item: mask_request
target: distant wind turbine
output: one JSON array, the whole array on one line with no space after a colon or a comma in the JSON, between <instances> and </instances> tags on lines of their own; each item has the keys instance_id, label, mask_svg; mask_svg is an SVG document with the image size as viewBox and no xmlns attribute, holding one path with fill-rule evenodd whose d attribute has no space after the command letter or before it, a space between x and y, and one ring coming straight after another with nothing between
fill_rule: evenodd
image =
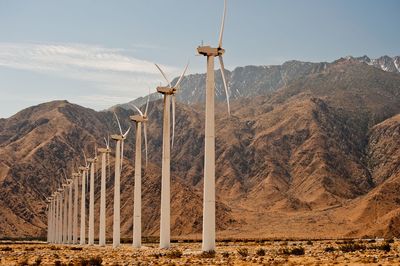
<instances>
[{"instance_id":1,"label":"distant wind turbine","mask_svg":"<svg viewBox=\"0 0 400 266\"><path fill-rule=\"evenodd\" d=\"M59 193L58 198L58 215L57 222L58 220L57 229L57 243L60 244L62 243L62 219L62 205L63 197L62 193L63 191L60 187L58 190Z\"/></svg>"},{"instance_id":2,"label":"distant wind turbine","mask_svg":"<svg viewBox=\"0 0 400 266\"><path fill-rule=\"evenodd\" d=\"M208 251L215 250L215 124L214 101L215 88L214 73L214 58L218 57L220 62L222 78L225 90L227 102L228 112L230 115L230 110L228 89L224 72L224 68L223 55L225 51L222 47L222 43L226 12L226 0L224 0L224 9L218 45L217 49L209 46L199 46L197 49L198 53L207 57L206 97L205 132L204 176L203 217L202 251Z\"/></svg>"},{"instance_id":3,"label":"distant wind turbine","mask_svg":"<svg viewBox=\"0 0 400 266\"><path fill-rule=\"evenodd\" d=\"M101 246L105 246L106 244L106 166L110 167L109 164L109 155L111 151L110 147L110 143L109 136L106 140L104 137L106 148L99 148L98 150L101 154L102 161L101 176L101 182L100 203L100 215L99 236L99 245Z\"/></svg>"},{"instance_id":4,"label":"distant wind turbine","mask_svg":"<svg viewBox=\"0 0 400 266\"><path fill-rule=\"evenodd\" d=\"M50 212L49 210L50 219L48 228L49 234L49 243L54 243L54 220L55 212L54 214L55 209L54 205L55 199L55 193L52 193L50 197Z\"/></svg>"},{"instance_id":5,"label":"distant wind turbine","mask_svg":"<svg viewBox=\"0 0 400 266\"><path fill-rule=\"evenodd\" d=\"M68 190L67 191L68 184L66 183L64 184L63 185L63 200L64 198L62 205L63 203L63 220L62 235L63 235L62 239L62 243L65 244L67 243L67 239L68 213L68 194L67 196Z\"/></svg>"},{"instance_id":6,"label":"distant wind turbine","mask_svg":"<svg viewBox=\"0 0 400 266\"><path fill-rule=\"evenodd\" d=\"M73 244L77 244L78 242L78 211L79 213L78 207L79 187L79 179L80 175L79 173L75 173L73 174L74 194L74 199L73 218Z\"/></svg>"},{"instance_id":7,"label":"distant wind turbine","mask_svg":"<svg viewBox=\"0 0 400 266\"><path fill-rule=\"evenodd\" d=\"M120 177L122 170L123 157L124 147L124 141L128 133L129 133L130 127L128 129L125 133L123 133L119 120L116 114L114 113L117 121L120 132L120 134L111 135L111 138L116 141L115 170L114 198L114 204L113 237L113 248L119 247L120 243Z\"/></svg>"},{"instance_id":8,"label":"distant wind turbine","mask_svg":"<svg viewBox=\"0 0 400 266\"><path fill-rule=\"evenodd\" d=\"M188 67L188 62L182 74L174 86L172 86L166 75L159 66L155 64L158 69L166 81L168 85L163 87L161 86L157 87L157 92L164 95L163 124L163 139L162 162L161 194L161 206L160 229L160 248L170 248L170 101L172 96L172 149L174 144L175 124L175 95Z\"/></svg>"},{"instance_id":9,"label":"distant wind turbine","mask_svg":"<svg viewBox=\"0 0 400 266\"><path fill-rule=\"evenodd\" d=\"M141 182L142 184L141 175L141 159L142 161L141 152L142 154L141 145L141 140L142 142L141 133L142 122L143 123L145 142L146 164L147 168L148 154L147 149L147 127L146 125L148 120L147 115L150 95L149 93L144 114L142 112L139 108L132 104L132 105L139 113L139 115L130 116L130 118L136 125L136 142L135 149L136 147L135 156L135 163L134 200L133 230L133 247L137 248L141 248Z\"/></svg>"},{"instance_id":10,"label":"distant wind turbine","mask_svg":"<svg viewBox=\"0 0 400 266\"><path fill-rule=\"evenodd\" d=\"M85 237L86 227L86 215L85 217L86 211L86 199L85 201L86 196L85 191L86 193L86 177L88 173L89 169L85 154L84 152L85 166L78 167L81 172L82 181L81 182L81 213L80 220L81 218L80 227L80 245L85 245L86 241L86 235Z\"/></svg>"},{"instance_id":11,"label":"distant wind turbine","mask_svg":"<svg viewBox=\"0 0 400 266\"><path fill-rule=\"evenodd\" d=\"M47 211L47 242L50 243L51 239L51 230L52 212L52 198L51 196L47 198L46 197L47 209L46 207Z\"/></svg>"},{"instance_id":12,"label":"distant wind turbine","mask_svg":"<svg viewBox=\"0 0 400 266\"><path fill-rule=\"evenodd\" d=\"M73 218L72 214L73 208L72 195L73 191L72 188L73 182L73 178L72 178L68 180L68 219L67 224L68 222L67 233L67 242L68 244L72 244L72 222Z\"/></svg>"},{"instance_id":13,"label":"distant wind turbine","mask_svg":"<svg viewBox=\"0 0 400 266\"><path fill-rule=\"evenodd\" d=\"M55 194L55 199L54 197L55 205L54 213L53 230L54 234L53 239L54 237L53 243L57 243L58 241L58 235L59 213L59 193L56 189Z\"/></svg>"},{"instance_id":14,"label":"distant wind turbine","mask_svg":"<svg viewBox=\"0 0 400 266\"><path fill-rule=\"evenodd\" d=\"M88 244L90 245L94 245L94 181L95 169L95 165L97 161L97 148L95 145L95 157L87 160L90 165L90 183L89 188L90 186L89 199L89 225L88 240Z\"/></svg>"}]
</instances>

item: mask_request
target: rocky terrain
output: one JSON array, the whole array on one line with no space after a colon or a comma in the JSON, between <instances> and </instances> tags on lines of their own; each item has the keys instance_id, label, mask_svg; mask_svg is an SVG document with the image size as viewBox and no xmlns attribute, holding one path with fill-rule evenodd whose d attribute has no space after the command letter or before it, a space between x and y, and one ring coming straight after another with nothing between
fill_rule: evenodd
<instances>
[{"instance_id":1,"label":"rocky terrain","mask_svg":"<svg viewBox=\"0 0 400 266\"><path fill-rule=\"evenodd\" d=\"M219 93L216 109L217 238L289 238L391 237L400 235L400 198L398 192L400 185L400 75L394 71L385 71L358 58L343 58L331 63L304 63L293 61L274 67L243 67L229 73L229 82L233 98L231 116L227 116L224 95ZM98 112L64 101L56 101L28 108L7 119L0 119L0 237L44 236L46 225L45 197L51 194L66 176L70 175L78 165L83 164L83 150L92 157L95 144L103 145L102 138L118 130L111 111ZM193 99L201 100L204 75L193 75L183 80L181 92L178 97L175 147L172 152L172 234L175 239L198 239L201 233L204 124L203 104L196 104ZM159 226L162 101L154 99L149 107L149 166L143 169L143 236L158 236ZM134 129L127 139L122 182L122 238L132 238ZM120 107L113 107L126 129L130 124L128 117L134 111ZM107 178L107 206L112 207L113 179L113 174ZM107 228L112 228L112 209L108 208ZM189 86L193 89L193 98L187 96ZM96 193L96 210L98 210L99 193ZM108 237L113 233L107 229ZM98 181L95 190L99 191Z\"/></svg>"},{"instance_id":2,"label":"rocky terrain","mask_svg":"<svg viewBox=\"0 0 400 266\"><path fill-rule=\"evenodd\" d=\"M230 98L233 99L263 95L267 95L288 84L297 79L316 73L323 73L328 67L337 63L336 61L331 63L325 62L315 63L292 60L279 65L252 66L238 67L231 71L227 70L225 75L227 79ZM182 82L177 97L178 101L188 104L203 103L205 95L205 74L196 74L186 76ZM360 57L354 57L348 56L337 61L351 61L358 62L370 65L387 72L400 73L400 56L391 57L385 56L375 59L370 59L367 55ZM215 70L216 88L216 100L221 101L226 101L220 70ZM134 104L139 106L145 104L146 96L132 101ZM132 106L128 104L121 104L120 107L127 109L132 109ZM161 98L157 93L153 93L150 98L155 99ZM178 78L175 78L171 84L175 84Z\"/></svg>"},{"instance_id":3,"label":"rocky terrain","mask_svg":"<svg viewBox=\"0 0 400 266\"><path fill-rule=\"evenodd\" d=\"M159 249L155 243L149 243L140 249L135 249L128 245L124 245L115 250L110 246L105 247L87 246L82 247L76 246L66 246L35 243L20 243L12 244L8 243L0 244L0 265L7 265L143 265L334 265L363 265L367 264L376 265L398 265L400 261L398 254L400 248L398 241L370 240L353 241L349 240L303 241L234 241L218 242L215 253L200 253L200 243L175 243L170 250Z\"/></svg>"}]
</instances>

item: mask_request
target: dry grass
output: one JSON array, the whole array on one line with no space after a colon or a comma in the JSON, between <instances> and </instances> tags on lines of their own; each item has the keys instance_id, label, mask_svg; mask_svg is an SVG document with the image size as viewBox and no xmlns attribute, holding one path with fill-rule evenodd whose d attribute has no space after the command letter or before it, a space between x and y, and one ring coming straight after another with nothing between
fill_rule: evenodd
<instances>
[{"instance_id":1,"label":"dry grass","mask_svg":"<svg viewBox=\"0 0 400 266\"><path fill-rule=\"evenodd\" d=\"M397 254L400 247L400 241L321 241L313 240L313 245L307 244L307 241L291 241L235 242L218 242L216 252L201 252L201 243L174 243L170 250L160 249L155 245L146 245L141 249L132 248L131 245L122 245L119 249L114 249L110 246L105 247L89 246L70 246L39 244L14 244L0 245L0 265L137 265L139 262L143 265L268 265L353 265L369 263L374 263L384 265L393 265L400 264L400 259Z\"/></svg>"}]
</instances>

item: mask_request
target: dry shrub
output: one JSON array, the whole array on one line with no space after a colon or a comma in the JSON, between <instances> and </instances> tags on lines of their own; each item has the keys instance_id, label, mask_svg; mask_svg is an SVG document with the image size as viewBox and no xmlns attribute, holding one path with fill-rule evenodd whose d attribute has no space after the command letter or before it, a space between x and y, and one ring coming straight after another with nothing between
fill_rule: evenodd
<instances>
[{"instance_id":1,"label":"dry shrub","mask_svg":"<svg viewBox=\"0 0 400 266\"><path fill-rule=\"evenodd\" d=\"M224 251L226 252L222 252L222 257L225 258L229 258L230 254L231 253Z\"/></svg>"},{"instance_id":2,"label":"dry shrub","mask_svg":"<svg viewBox=\"0 0 400 266\"><path fill-rule=\"evenodd\" d=\"M238 248L237 251L238 254L243 258L247 257L249 254L248 249L246 248Z\"/></svg>"},{"instance_id":3,"label":"dry shrub","mask_svg":"<svg viewBox=\"0 0 400 266\"><path fill-rule=\"evenodd\" d=\"M200 255L201 258L214 258L216 256L216 252L213 250L209 250L211 251L203 251Z\"/></svg>"},{"instance_id":4,"label":"dry shrub","mask_svg":"<svg viewBox=\"0 0 400 266\"><path fill-rule=\"evenodd\" d=\"M265 249L261 248L260 248L256 250L256 255L261 256L265 256L266 252Z\"/></svg>"},{"instance_id":5,"label":"dry shrub","mask_svg":"<svg viewBox=\"0 0 400 266\"><path fill-rule=\"evenodd\" d=\"M350 244L345 244L340 246L339 249L343 252L347 253L348 252L352 252L361 250L365 250L366 248L366 246L362 244L354 243L348 243Z\"/></svg>"},{"instance_id":6,"label":"dry shrub","mask_svg":"<svg viewBox=\"0 0 400 266\"><path fill-rule=\"evenodd\" d=\"M305 252L304 248L300 246L301 247L296 247L291 249L287 248L283 249L280 250L280 253L286 255L304 255L305 253Z\"/></svg>"},{"instance_id":7,"label":"dry shrub","mask_svg":"<svg viewBox=\"0 0 400 266\"><path fill-rule=\"evenodd\" d=\"M172 250L165 255L169 258L181 258L183 254L182 253L180 250L175 249L173 250Z\"/></svg>"}]
</instances>

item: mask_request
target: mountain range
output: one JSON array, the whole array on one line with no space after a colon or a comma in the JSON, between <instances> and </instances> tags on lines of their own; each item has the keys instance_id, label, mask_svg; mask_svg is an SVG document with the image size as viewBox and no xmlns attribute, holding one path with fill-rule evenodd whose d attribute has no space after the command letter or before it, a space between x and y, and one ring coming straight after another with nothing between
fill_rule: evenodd
<instances>
[{"instance_id":1,"label":"mountain range","mask_svg":"<svg viewBox=\"0 0 400 266\"><path fill-rule=\"evenodd\" d=\"M248 66L226 71L232 102L232 114L228 117L220 74L216 73L216 138L217 234L218 238L268 237L285 238L289 237L312 238L399 236L400 211L400 92L399 57L383 57L374 60L364 57L345 57L330 63L315 63L290 61L278 66ZM103 145L102 138L108 134L117 132L117 125L110 110L98 112L64 101L54 101L25 109L10 118L0 120L0 231L0 237L20 237L45 235L46 212L45 199L83 160L82 150L93 156L95 145ZM171 201L172 219L172 235L176 238L197 238L201 235L204 125L204 74L185 76L178 94L177 117L175 142L171 160L172 194ZM149 166L143 169L143 227L145 236L157 236L159 228L162 101L153 96L149 109ZM122 178L122 237L132 237L134 132L128 136ZM113 174L107 178L107 229L112 227ZM129 117L133 112L127 103L112 108L122 120L122 128L130 126ZM133 101L139 106L146 102L146 97ZM96 193L96 211L99 207L99 193ZM95 190L99 191L98 181Z\"/></svg>"},{"instance_id":2,"label":"mountain range","mask_svg":"<svg viewBox=\"0 0 400 266\"><path fill-rule=\"evenodd\" d=\"M319 73L335 62L329 63L327 62L315 63L292 60L286 62L281 65L253 66L237 67L232 71L226 70L226 76L228 84L229 94L231 99L264 95L271 93L297 79L315 73ZM179 94L177 94L177 100L187 104L195 104L204 102L205 92L205 74L197 74L187 76L180 85ZM391 57L387 56L383 56L376 59L371 59L365 55L361 57L355 57L349 56L336 60L340 61L344 60L361 62L375 67L388 72L396 73L400 73L400 56ZM225 94L220 71L215 71L216 85L216 100L221 101L225 101ZM146 102L147 97L142 97L132 101L133 104L140 106ZM132 109L132 106L129 103L117 105L126 109ZM152 93L150 99L158 99L161 97L156 93ZM172 83L173 84L178 80L175 78ZM112 106L111 110L116 106Z\"/></svg>"}]
</instances>

